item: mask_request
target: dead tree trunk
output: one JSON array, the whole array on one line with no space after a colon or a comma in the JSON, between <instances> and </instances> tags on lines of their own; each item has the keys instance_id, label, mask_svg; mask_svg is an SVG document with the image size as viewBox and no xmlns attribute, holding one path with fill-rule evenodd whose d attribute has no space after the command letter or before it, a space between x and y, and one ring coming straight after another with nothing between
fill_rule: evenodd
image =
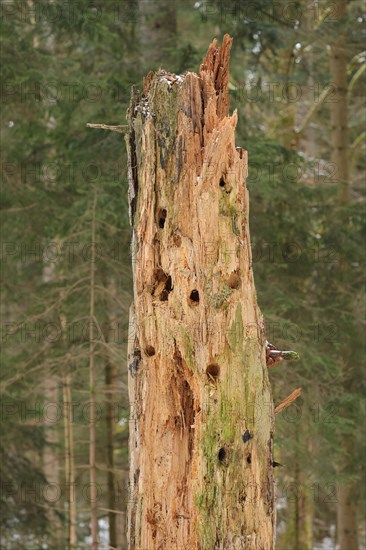
<instances>
[{"instance_id":1,"label":"dead tree trunk","mask_svg":"<svg viewBox=\"0 0 366 550\"><path fill-rule=\"evenodd\" d=\"M186 550L273 549L274 545L275 510L272 465L273 406L266 365L262 319L256 301L248 226L247 152L235 145L236 112L230 117L228 87L231 38L226 35L220 48L213 41L201 66L200 75L189 73L179 76L161 71L146 77L142 96L134 91L129 114L129 133L126 138L129 156L129 181L134 279L134 303L131 307L129 350L129 391L131 410L130 435L130 493L128 519L129 548Z\"/></svg>"}]
</instances>

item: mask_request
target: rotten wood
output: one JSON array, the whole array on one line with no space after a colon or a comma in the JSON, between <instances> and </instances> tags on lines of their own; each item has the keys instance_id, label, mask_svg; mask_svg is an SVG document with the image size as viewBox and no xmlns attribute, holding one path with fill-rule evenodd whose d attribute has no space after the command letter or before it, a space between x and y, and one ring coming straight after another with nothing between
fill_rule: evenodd
<instances>
[{"instance_id":1,"label":"rotten wood","mask_svg":"<svg viewBox=\"0 0 366 550\"><path fill-rule=\"evenodd\" d=\"M128 351L129 395L131 410L129 447L130 463L128 522L129 549L214 550L274 548L275 520L272 444L274 424L274 410L267 370L263 320L257 304L253 274L248 221L249 202L246 180L248 168L247 151L235 145L236 111L230 117L228 87L231 38L226 35L221 46L214 39L198 73L176 75L160 70L147 76L141 95L134 88L128 116L129 130L127 135L130 217L132 229L132 252L134 301L130 310L130 331ZM243 434L248 430L254 436L244 443Z\"/></svg>"}]
</instances>

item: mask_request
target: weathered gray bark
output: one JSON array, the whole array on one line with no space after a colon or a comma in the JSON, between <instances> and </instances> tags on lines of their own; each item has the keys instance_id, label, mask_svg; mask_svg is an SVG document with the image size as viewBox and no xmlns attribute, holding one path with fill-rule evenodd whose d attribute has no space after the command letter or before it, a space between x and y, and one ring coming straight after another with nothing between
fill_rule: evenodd
<instances>
[{"instance_id":1,"label":"weathered gray bark","mask_svg":"<svg viewBox=\"0 0 366 550\"><path fill-rule=\"evenodd\" d=\"M131 307L129 349L129 395L131 407L130 438L130 499L128 515L129 548L184 550L273 549L275 514L272 466L273 406L266 365L262 319L257 305L253 276L248 221L247 152L235 145L236 113L229 117L228 77L231 39L226 35L220 48L213 42L201 66L200 75L189 73L182 77L161 71L146 77L142 96L134 92L130 109L127 142L129 158L130 210L133 231L134 303Z\"/></svg>"}]
</instances>

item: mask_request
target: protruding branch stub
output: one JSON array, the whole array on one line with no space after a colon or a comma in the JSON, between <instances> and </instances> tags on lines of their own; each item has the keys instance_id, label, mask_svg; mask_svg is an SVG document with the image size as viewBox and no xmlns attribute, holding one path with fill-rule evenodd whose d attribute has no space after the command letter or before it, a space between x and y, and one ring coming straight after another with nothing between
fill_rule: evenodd
<instances>
[{"instance_id":1,"label":"protruding branch stub","mask_svg":"<svg viewBox=\"0 0 366 550\"><path fill-rule=\"evenodd\" d=\"M102 129L116 132L121 133L126 133L128 129L128 125L109 125L101 123L87 123L86 126L90 128L98 129Z\"/></svg>"},{"instance_id":2,"label":"protruding branch stub","mask_svg":"<svg viewBox=\"0 0 366 550\"><path fill-rule=\"evenodd\" d=\"M291 393L291 394L275 407L275 413L276 415L289 406L301 395L301 388L298 388Z\"/></svg>"}]
</instances>

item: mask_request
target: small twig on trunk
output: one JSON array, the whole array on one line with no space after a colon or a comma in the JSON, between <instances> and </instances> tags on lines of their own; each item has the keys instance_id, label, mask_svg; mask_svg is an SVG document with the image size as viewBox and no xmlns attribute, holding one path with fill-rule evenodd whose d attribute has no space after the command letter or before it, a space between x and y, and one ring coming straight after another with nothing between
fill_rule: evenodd
<instances>
[{"instance_id":1,"label":"small twig on trunk","mask_svg":"<svg viewBox=\"0 0 366 550\"><path fill-rule=\"evenodd\" d=\"M301 388L298 388L295 390L285 399L278 405L275 408L275 414L277 414L287 407L298 398L301 394Z\"/></svg>"},{"instance_id":2,"label":"small twig on trunk","mask_svg":"<svg viewBox=\"0 0 366 550\"><path fill-rule=\"evenodd\" d=\"M87 123L86 127L93 128L108 130L120 133L126 133L124 132L128 129L128 125L115 125L97 124Z\"/></svg>"}]
</instances>

